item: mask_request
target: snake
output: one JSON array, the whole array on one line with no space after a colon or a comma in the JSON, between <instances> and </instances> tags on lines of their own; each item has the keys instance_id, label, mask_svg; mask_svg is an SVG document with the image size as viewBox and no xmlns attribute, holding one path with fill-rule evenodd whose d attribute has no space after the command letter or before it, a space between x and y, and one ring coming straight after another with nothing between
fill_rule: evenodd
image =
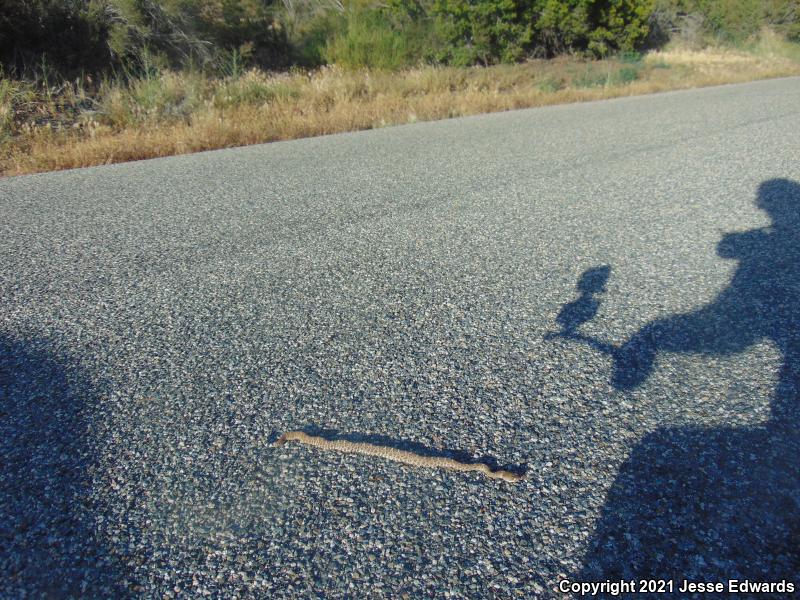
<instances>
[{"instance_id":1,"label":"snake","mask_svg":"<svg viewBox=\"0 0 800 600\"><path fill-rule=\"evenodd\" d=\"M525 475L502 469L493 470L489 465L482 462L467 463L446 457L421 455L416 453L387 446L381 446L368 443L345 440L331 440L318 436L313 436L301 431L289 431L280 436L275 442L275 447L282 447L286 442L294 441L328 451L335 451L373 456L413 466L427 468L440 468L466 472L478 472L490 478L514 483L523 479Z\"/></svg>"}]
</instances>

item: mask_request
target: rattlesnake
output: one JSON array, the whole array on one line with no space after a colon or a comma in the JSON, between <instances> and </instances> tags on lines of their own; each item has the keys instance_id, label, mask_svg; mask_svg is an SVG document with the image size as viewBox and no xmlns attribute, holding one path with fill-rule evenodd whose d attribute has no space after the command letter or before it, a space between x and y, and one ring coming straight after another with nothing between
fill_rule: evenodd
<instances>
[{"instance_id":1,"label":"rattlesnake","mask_svg":"<svg viewBox=\"0 0 800 600\"><path fill-rule=\"evenodd\" d=\"M326 450L330 450L375 456L418 467L435 468L443 468L461 471L476 471L482 473L490 478L499 479L509 482L517 482L523 479L523 475L506 470L500 469L493 471L486 463L465 463L447 457L425 456L411 452L390 447L342 440L329 440L322 437L313 436L300 431L291 431L284 434L275 442L275 446L281 447L288 441L296 441Z\"/></svg>"}]
</instances>

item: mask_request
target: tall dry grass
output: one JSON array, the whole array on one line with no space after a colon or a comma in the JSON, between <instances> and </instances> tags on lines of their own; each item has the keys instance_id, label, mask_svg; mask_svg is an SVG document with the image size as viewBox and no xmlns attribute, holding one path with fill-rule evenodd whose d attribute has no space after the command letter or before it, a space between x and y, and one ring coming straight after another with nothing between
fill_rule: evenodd
<instances>
[{"instance_id":1,"label":"tall dry grass","mask_svg":"<svg viewBox=\"0 0 800 600\"><path fill-rule=\"evenodd\" d=\"M41 88L0 79L0 173L10 175L97 165L259 143L551 104L575 102L800 74L800 54L797 47L767 34L749 48L692 50L676 48L646 55L591 62L568 58L480 68L423 67L392 73L326 67L315 71L278 74L250 71L235 77L212 79L201 74L165 72L127 83L102 82L89 92L76 81L43 99Z\"/></svg>"}]
</instances>

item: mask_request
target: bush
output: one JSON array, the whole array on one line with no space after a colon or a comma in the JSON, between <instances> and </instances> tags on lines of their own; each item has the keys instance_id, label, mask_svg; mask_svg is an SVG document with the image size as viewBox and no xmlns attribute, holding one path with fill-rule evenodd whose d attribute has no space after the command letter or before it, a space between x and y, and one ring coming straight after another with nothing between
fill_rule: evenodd
<instances>
[{"instance_id":1,"label":"bush","mask_svg":"<svg viewBox=\"0 0 800 600\"><path fill-rule=\"evenodd\" d=\"M347 5L345 12L339 18L339 24L333 28L334 33L327 41L321 56L327 62L351 68L366 67L381 69L395 69L416 64L430 59L435 55L438 42L431 22L413 13L413 6L397 4L376 8L354 2Z\"/></svg>"},{"instance_id":2,"label":"bush","mask_svg":"<svg viewBox=\"0 0 800 600\"><path fill-rule=\"evenodd\" d=\"M113 0L123 16L126 24L124 33L115 37L113 42L118 51L134 61L143 48L149 48L165 58L171 67L199 66L220 68L228 65L233 61L240 61L240 66L255 65L270 68L288 66L292 60L286 33L278 19L276 3L272 0Z\"/></svg>"},{"instance_id":3,"label":"bush","mask_svg":"<svg viewBox=\"0 0 800 600\"><path fill-rule=\"evenodd\" d=\"M709 33L720 39L728 41L741 41L754 34L759 30L762 24L762 0L697 0L695 10L703 14L706 20L706 28Z\"/></svg>"},{"instance_id":4,"label":"bush","mask_svg":"<svg viewBox=\"0 0 800 600\"><path fill-rule=\"evenodd\" d=\"M769 25L792 41L800 42L800 2L797 0L766 0L764 10L764 20Z\"/></svg>"},{"instance_id":5,"label":"bush","mask_svg":"<svg viewBox=\"0 0 800 600\"><path fill-rule=\"evenodd\" d=\"M800 41L800 2L796 0L659 0L652 16L660 33L659 43L664 43L667 32L675 33L691 42L698 43L717 41L739 44L750 38L755 37L764 26L770 27L791 40Z\"/></svg>"},{"instance_id":6,"label":"bush","mask_svg":"<svg viewBox=\"0 0 800 600\"><path fill-rule=\"evenodd\" d=\"M111 64L113 57L107 44L111 31L119 16L110 3L102 0L4 0L0 18L0 62L11 72L21 73L33 71L44 62L65 73L83 70L99 70Z\"/></svg>"},{"instance_id":7,"label":"bush","mask_svg":"<svg viewBox=\"0 0 800 600\"><path fill-rule=\"evenodd\" d=\"M279 70L295 65L313 67L332 62L347 67L395 69L424 62L457 65L490 64L571 53L600 57L663 45L676 33L700 45L710 39L741 43L767 25L787 37L800 41L800 0L343 0L107 0L5 0L0 15L0 63L9 74L54 69L67 78L80 72L115 71L130 77L149 77L149 69L204 69L236 78L252 66Z\"/></svg>"},{"instance_id":8,"label":"bush","mask_svg":"<svg viewBox=\"0 0 800 600\"><path fill-rule=\"evenodd\" d=\"M589 34L587 48L596 55L603 55L617 51L629 52L641 46L648 34L648 20L654 5L652 0L618 0L590 1L587 9Z\"/></svg>"},{"instance_id":9,"label":"bush","mask_svg":"<svg viewBox=\"0 0 800 600\"><path fill-rule=\"evenodd\" d=\"M293 30L290 35L292 35L293 58L296 64L307 67L317 67L326 63L326 50L329 43L343 27L344 20L343 15L336 11L323 11L312 15L303 21L289 23Z\"/></svg>"},{"instance_id":10,"label":"bush","mask_svg":"<svg viewBox=\"0 0 800 600\"><path fill-rule=\"evenodd\" d=\"M437 23L437 28L447 42L445 50L438 55L443 62L458 65L463 65L479 63L485 65L501 62L512 62L521 59L530 47L533 39L533 25L535 21L532 3L513 0L492 0L477 2L470 0L434 0L430 10Z\"/></svg>"},{"instance_id":11,"label":"bush","mask_svg":"<svg viewBox=\"0 0 800 600\"><path fill-rule=\"evenodd\" d=\"M618 51L629 52L641 47L646 39L649 31L649 18L653 11L653 0L540 0L541 10L536 29L542 53L549 56L567 51L587 51L596 56L602 56Z\"/></svg>"},{"instance_id":12,"label":"bush","mask_svg":"<svg viewBox=\"0 0 800 600\"><path fill-rule=\"evenodd\" d=\"M447 44L437 57L443 62L459 65L518 61L527 56L550 56L569 51L588 52L597 56L619 51L631 51L642 46L648 32L648 20L653 8L653 0L433 0L429 6L429 11L436 21L436 27Z\"/></svg>"},{"instance_id":13,"label":"bush","mask_svg":"<svg viewBox=\"0 0 800 600\"><path fill-rule=\"evenodd\" d=\"M541 10L536 25L537 42L536 53L545 56L552 56L567 51L586 47L589 28L587 21L586 3L579 0L540 0Z\"/></svg>"},{"instance_id":14,"label":"bush","mask_svg":"<svg viewBox=\"0 0 800 600\"><path fill-rule=\"evenodd\" d=\"M291 53L285 30L278 19L276 3L271 0L206 0L198 10L197 1L188 2L192 7L191 13L197 23L197 29L200 37L210 42L225 55L235 51L248 63L270 68L289 66L291 59Z\"/></svg>"}]
</instances>

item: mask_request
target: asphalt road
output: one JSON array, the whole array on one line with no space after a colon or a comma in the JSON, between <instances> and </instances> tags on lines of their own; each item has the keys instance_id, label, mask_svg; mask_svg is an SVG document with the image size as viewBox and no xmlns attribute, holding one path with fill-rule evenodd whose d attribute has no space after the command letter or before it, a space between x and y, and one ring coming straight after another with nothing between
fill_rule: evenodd
<instances>
[{"instance_id":1,"label":"asphalt road","mask_svg":"<svg viewBox=\"0 0 800 600\"><path fill-rule=\"evenodd\" d=\"M644 577L711 580L800 581L800 78L481 116L0 181L0 588L4 597L127 595L149 597L555 597L560 582ZM528 472L516 485L472 474L418 469L368 457L327 453L294 444L272 448L276 435L296 429L495 461Z\"/></svg>"}]
</instances>

